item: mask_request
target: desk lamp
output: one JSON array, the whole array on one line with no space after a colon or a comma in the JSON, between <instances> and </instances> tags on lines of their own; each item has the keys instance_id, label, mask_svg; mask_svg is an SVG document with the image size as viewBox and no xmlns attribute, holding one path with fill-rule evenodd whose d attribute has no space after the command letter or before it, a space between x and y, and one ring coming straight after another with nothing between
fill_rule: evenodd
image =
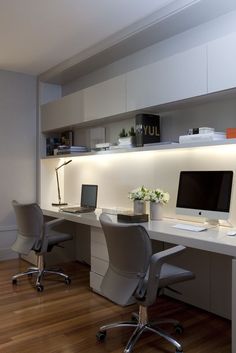
<instances>
[{"instance_id":1,"label":"desk lamp","mask_svg":"<svg viewBox=\"0 0 236 353\"><path fill-rule=\"evenodd\" d=\"M59 167L55 168L56 176L57 183L58 197L58 203L52 203L52 206L63 206L68 204L66 203L62 203L61 200L60 185L59 183L58 170L62 167L70 163L71 161L72 163L72 160L68 160L70 161L65 162L61 165Z\"/></svg>"}]
</instances>

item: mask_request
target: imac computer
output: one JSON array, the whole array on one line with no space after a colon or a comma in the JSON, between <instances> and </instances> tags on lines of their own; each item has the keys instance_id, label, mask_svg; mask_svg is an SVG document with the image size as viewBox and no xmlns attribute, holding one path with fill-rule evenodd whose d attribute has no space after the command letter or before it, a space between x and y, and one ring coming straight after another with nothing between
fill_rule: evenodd
<instances>
[{"instance_id":1,"label":"imac computer","mask_svg":"<svg viewBox=\"0 0 236 353\"><path fill-rule=\"evenodd\" d=\"M218 220L227 220L229 216L233 173L232 171L181 171L180 173L176 207L176 213L179 214L191 216L195 216L207 218L207 221L212 224L217 224Z\"/></svg>"}]
</instances>

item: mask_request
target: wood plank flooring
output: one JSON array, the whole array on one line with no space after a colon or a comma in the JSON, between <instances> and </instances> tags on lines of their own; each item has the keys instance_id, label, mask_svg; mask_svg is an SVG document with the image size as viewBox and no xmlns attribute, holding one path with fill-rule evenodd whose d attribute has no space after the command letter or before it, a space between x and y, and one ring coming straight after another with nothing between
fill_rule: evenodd
<instances>
[{"instance_id":1,"label":"wood plank flooring","mask_svg":"<svg viewBox=\"0 0 236 353\"><path fill-rule=\"evenodd\" d=\"M124 348L132 331L130 328L116 329L108 333L106 341L102 343L97 342L95 336L100 325L129 319L132 312L137 309L136 305L123 308L114 304L89 290L89 267L75 262L63 265L64 269L72 278L72 284L68 286L52 277L44 282L45 287L44 292L38 293L33 287L29 279L21 279L16 287L11 285L11 276L27 268L27 263L21 260L11 260L0 262L0 353L122 353ZM184 333L179 336L175 334L171 326L164 327L182 342L184 349L184 353L231 353L231 326L229 321L169 298L162 297L152 309L149 314L154 318L158 315L163 315L180 320L184 326ZM152 334L145 333L138 342L134 351L138 353L168 353L175 352L174 348L163 339Z\"/></svg>"}]
</instances>

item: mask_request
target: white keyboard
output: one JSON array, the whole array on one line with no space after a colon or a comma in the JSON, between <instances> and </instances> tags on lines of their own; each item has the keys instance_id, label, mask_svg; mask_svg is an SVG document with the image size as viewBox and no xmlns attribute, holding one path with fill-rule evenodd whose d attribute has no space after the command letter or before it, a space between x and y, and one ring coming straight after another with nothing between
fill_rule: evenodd
<instances>
[{"instance_id":1,"label":"white keyboard","mask_svg":"<svg viewBox=\"0 0 236 353\"><path fill-rule=\"evenodd\" d=\"M203 226L197 226L190 224L185 224L179 223L173 226L173 227L178 229L191 231L196 232L200 232L208 229L207 227Z\"/></svg>"}]
</instances>

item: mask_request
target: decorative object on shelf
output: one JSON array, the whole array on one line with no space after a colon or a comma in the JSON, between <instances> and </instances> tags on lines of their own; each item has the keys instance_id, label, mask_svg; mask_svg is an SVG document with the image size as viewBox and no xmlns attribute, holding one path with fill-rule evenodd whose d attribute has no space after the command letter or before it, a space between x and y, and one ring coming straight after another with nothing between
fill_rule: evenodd
<instances>
[{"instance_id":1,"label":"decorative object on shelf","mask_svg":"<svg viewBox=\"0 0 236 353\"><path fill-rule=\"evenodd\" d=\"M136 146L138 147L142 147L143 145L160 142L160 117L159 115L147 114L137 114L135 119L136 123Z\"/></svg>"},{"instance_id":2,"label":"decorative object on shelf","mask_svg":"<svg viewBox=\"0 0 236 353\"><path fill-rule=\"evenodd\" d=\"M128 137L128 133L126 132L124 128L123 127L120 133L119 132L119 137L122 138Z\"/></svg>"},{"instance_id":3,"label":"decorative object on shelf","mask_svg":"<svg viewBox=\"0 0 236 353\"><path fill-rule=\"evenodd\" d=\"M227 128L226 131L226 135L227 139L234 138L236 138L236 128Z\"/></svg>"},{"instance_id":4,"label":"decorative object on shelf","mask_svg":"<svg viewBox=\"0 0 236 353\"><path fill-rule=\"evenodd\" d=\"M199 134L199 128L189 128L188 131L188 135Z\"/></svg>"},{"instance_id":5,"label":"decorative object on shelf","mask_svg":"<svg viewBox=\"0 0 236 353\"><path fill-rule=\"evenodd\" d=\"M66 131L56 136L51 136L46 138L46 155L48 156L53 155L57 155L59 150L60 150L60 146L63 146L64 148L68 148L73 145L73 131Z\"/></svg>"},{"instance_id":6,"label":"decorative object on shelf","mask_svg":"<svg viewBox=\"0 0 236 353\"><path fill-rule=\"evenodd\" d=\"M111 144L112 143L106 142L102 143L99 143L95 144L95 149L94 147L95 151L105 150L108 150L110 148Z\"/></svg>"},{"instance_id":7,"label":"decorative object on shelf","mask_svg":"<svg viewBox=\"0 0 236 353\"><path fill-rule=\"evenodd\" d=\"M207 127L199 127L199 134L213 133L215 130L215 128Z\"/></svg>"},{"instance_id":8,"label":"decorative object on shelf","mask_svg":"<svg viewBox=\"0 0 236 353\"><path fill-rule=\"evenodd\" d=\"M71 161L72 163L72 160L68 160L70 161L65 162L61 165L59 167L55 168L56 176L57 183L58 199L58 203L52 203L52 206L63 206L68 204L64 202L61 202L60 183L59 185L59 183L58 170L62 167L70 163Z\"/></svg>"},{"instance_id":9,"label":"decorative object on shelf","mask_svg":"<svg viewBox=\"0 0 236 353\"><path fill-rule=\"evenodd\" d=\"M123 128L119 134L119 140L118 140L120 148L121 147L132 147L136 145L136 136L135 131L133 125L128 132Z\"/></svg>"},{"instance_id":10,"label":"decorative object on shelf","mask_svg":"<svg viewBox=\"0 0 236 353\"><path fill-rule=\"evenodd\" d=\"M148 190L146 187L142 186L135 189L130 192L129 193L128 197L132 200L134 201L133 206L134 215L135 214L145 214L146 212L146 202L148 199L149 195Z\"/></svg>"},{"instance_id":11,"label":"decorative object on shelf","mask_svg":"<svg viewBox=\"0 0 236 353\"><path fill-rule=\"evenodd\" d=\"M149 190L148 193L148 199L150 202L150 219L153 220L161 220L163 217L163 208L169 201L170 197L169 193L157 188L158 189Z\"/></svg>"},{"instance_id":12,"label":"decorative object on shelf","mask_svg":"<svg viewBox=\"0 0 236 353\"><path fill-rule=\"evenodd\" d=\"M58 147L61 143L60 138L58 137L47 137L46 140L46 155L49 156L54 155L54 150L58 148Z\"/></svg>"},{"instance_id":13,"label":"decorative object on shelf","mask_svg":"<svg viewBox=\"0 0 236 353\"><path fill-rule=\"evenodd\" d=\"M212 133L216 130L214 128L208 127L201 127L197 128L190 128L188 131L188 135L197 134L205 134Z\"/></svg>"},{"instance_id":14,"label":"decorative object on shelf","mask_svg":"<svg viewBox=\"0 0 236 353\"><path fill-rule=\"evenodd\" d=\"M65 131L61 133L61 145L72 146L73 146L74 142L74 134L72 130L67 130L69 131Z\"/></svg>"}]
</instances>

